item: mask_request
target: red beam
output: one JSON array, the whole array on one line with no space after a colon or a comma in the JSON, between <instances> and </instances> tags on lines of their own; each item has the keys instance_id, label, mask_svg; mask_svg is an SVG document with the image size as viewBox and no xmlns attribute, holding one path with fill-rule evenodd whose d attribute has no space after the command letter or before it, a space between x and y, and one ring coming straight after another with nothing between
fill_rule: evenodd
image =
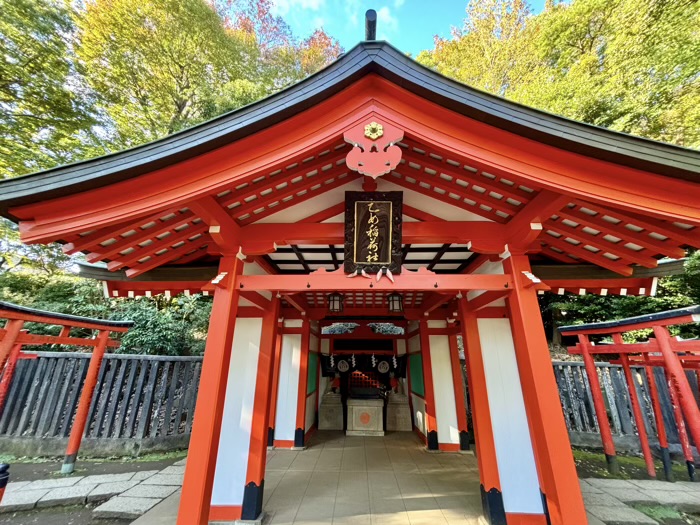
<instances>
[{"instance_id":1,"label":"red beam","mask_svg":"<svg viewBox=\"0 0 700 525\"><path fill-rule=\"evenodd\" d=\"M204 223L201 223L187 227L178 232L174 232L167 236L148 245L142 247L137 244L133 245L134 249L132 252L119 256L107 264L109 271L115 271L127 266L131 266L138 261L147 257L152 256L164 249L170 250L173 245L183 241L188 242L196 235L202 234L208 230L208 225Z\"/></svg>"},{"instance_id":2,"label":"red beam","mask_svg":"<svg viewBox=\"0 0 700 525\"><path fill-rule=\"evenodd\" d=\"M89 262L95 262L100 260L111 259L130 247L135 247L137 250L139 244L147 240L151 239L157 242L157 237L165 232L172 231L171 235L179 233L173 230L196 219L196 217L190 210L182 213L178 213L173 217L165 221L156 220L156 224L146 229L142 229L139 227L133 228L137 232L126 237L117 237L117 241L107 246L99 245L93 248L93 252L88 254L85 259ZM167 215L169 213L164 213L163 216Z\"/></svg>"},{"instance_id":3,"label":"red beam","mask_svg":"<svg viewBox=\"0 0 700 525\"><path fill-rule=\"evenodd\" d=\"M474 250L484 249L494 253L501 253L508 240L505 227L499 224L487 221L432 221L430 222L405 222L402 226L402 242L406 244L436 244L453 243L464 244L471 242ZM323 245L344 243L344 223L263 223L245 226L241 230L241 241L245 247L247 243L275 243L280 246L296 244Z\"/></svg>"},{"instance_id":4,"label":"red beam","mask_svg":"<svg viewBox=\"0 0 700 525\"><path fill-rule=\"evenodd\" d=\"M150 259L141 264L135 265L125 272L128 277L133 278L161 265L167 262L174 260L183 255L187 255L190 251L201 249L205 243L213 242L210 236L206 234L192 241L187 241L181 246L177 248L169 250L162 254L154 256Z\"/></svg>"},{"instance_id":5,"label":"red beam","mask_svg":"<svg viewBox=\"0 0 700 525\"><path fill-rule=\"evenodd\" d=\"M69 326L77 328L84 328L94 330L106 330L112 332L125 332L129 330L129 327L110 326L97 323L93 323L80 320L68 320L64 318L60 318L49 316L38 315L6 310L0 308L0 318L26 321L61 326Z\"/></svg>"},{"instance_id":6,"label":"red beam","mask_svg":"<svg viewBox=\"0 0 700 525\"><path fill-rule=\"evenodd\" d=\"M557 213L558 216L599 231L603 234L609 234L621 238L623 243L628 241L658 253L664 254L673 258L681 258L685 256L685 251L677 245L672 245L673 239L659 240L649 236L648 232L636 232L624 226L624 221L617 224L605 220L601 217L606 213L598 211L594 205L583 204L574 200L574 208L565 207ZM586 208L599 213L594 216L582 211L581 208Z\"/></svg>"},{"instance_id":7,"label":"red beam","mask_svg":"<svg viewBox=\"0 0 700 525\"><path fill-rule=\"evenodd\" d=\"M468 275L434 274L428 271L406 272L394 276L394 284L388 278L376 282L372 279L357 278L347 278L342 270L331 272L319 270L308 275L274 275L242 276L238 279L240 290L278 290L283 293L307 291L435 291L446 293L473 290L502 290L513 286L512 278L507 275Z\"/></svg>"},{"instance_id":8,"label":"red beam","mask_svg":"<svg viewBox=\"0 0 700 525\"><path fill-rule=\"evenodd\" d=\"M499 223L503 223L507 222L508 218L497 214L491 203L486 202L476 194L467 196L457 193L445 185L440 184L435 181L426 180L418 173L414 171L407 175L400 171L393 171L389 181L410 190L481 216ZM429 186L441 189L445 193L440 193L424 187L419 184L423 182ZM412 183L406 180L406 176L415 179L417 183ZM449 196L450 192L460 197L456 199ZM473 200L474 204L468 202ZM468 197L468 201L463 200Z\"/></svg>"},{"instance_id":9,"label":"red beam","mask_svg":"<svg viewBox=\"0 0 700 525\"><path fill-rule=\"evenodd\" d=\"M558 238L552 235L545 234L540 237L541 241L551 246L557 247L564 252L572 255L625 276L631 276L634 270L622 259L614 261L602 255L602 252L592 252L582 247L588 243L582 242L577 245L572 244L564 240L567 235Z\"/></svg>"},{"instance_id":10,"label":"red beam","mask_svg":"<svg viewBox=\"0 0 700 525\"><path fill-rule=\"evenodd\" d=\"M178 208L170 208L153 213L153 214L127 220L99 229L87 235L79 237L72 242L67 243L63 247L63 251L68 254L73 254L82 251L92 250L100 247L102 242L115 238L118 243L121 234L131 230L139 230L141 226L149 223L158 221L163 217L176 212Z\"/></svg>"},{"instance_id":11,"label":"red beam","mask_svg":"<svg viewBox=\"0 0 700 525\"><path fill-rule=\"evenodd\" d=\"M341 202L339 203L319 212L313 214L299 221L299 222L304 223L319 223L345 212L345 202Z\"/></svg>"}]
</instances>

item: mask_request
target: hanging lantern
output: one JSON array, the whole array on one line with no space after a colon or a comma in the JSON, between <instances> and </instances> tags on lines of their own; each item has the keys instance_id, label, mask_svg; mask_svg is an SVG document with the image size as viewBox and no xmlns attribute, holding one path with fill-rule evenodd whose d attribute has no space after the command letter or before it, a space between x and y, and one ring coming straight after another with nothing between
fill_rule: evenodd
<instances>
[{"instance_id":1,"label":"hanging lantern","mask_svg":"<svg viewBox=\"0 0 700 525\"><path fill-rule=\"evenodd\" d=\"M339 313L343 312L344 305L343 307L344 296L339 293L335 292L327 295L328 301L328 308L329 312L334 313Z\"/></svg>"},{"instance_id":2,"label":"hanging lantern","mask_svg":"<svg viewBox=\"0 0 700 525\"><path fill-rule=\"evenodd\" d=\"M392 293L387 296L389 311L391 313L403 313L403 298L401 294L397 293Z\"/></svg>"}]
</instances>

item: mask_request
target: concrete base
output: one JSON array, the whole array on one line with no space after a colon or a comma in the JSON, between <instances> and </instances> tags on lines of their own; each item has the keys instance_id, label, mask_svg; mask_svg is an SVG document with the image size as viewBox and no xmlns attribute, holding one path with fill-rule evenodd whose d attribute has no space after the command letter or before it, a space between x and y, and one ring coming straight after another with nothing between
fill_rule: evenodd
<instances>
[{"instance_id":1,"label":"concrete base","mask_svg":"<svg viewBox=\"0 0 700 525\"><path fill-rule=\"evenodd\" d=\"M343 408L341 395L333 392L328 392L322 396L318 416L319 414L318 426L319 430L343 430Z\"/></svg>"},{"instance_id":2,"label":"concrete base","mask_svg":"<svg viewBox=\"0 0 700 525\"><path fill-rule=\"evenodd\" d=\"M261 525L267 516L263 511L255 520L246 520L224 521L210 521L208 525Z\"/></svg>"},{"instance_id":3,"label":"concrete base","mask_svg":"<svg viewBox=\"0 0 700 525\"><path fill-rule=\"evenodd\" d=\"M391 393L387 405L386 428L387 431L412 431L412 425L410 409L408 398L406 395Z\"/></svg>"},{"instance_id":4,"label":"concrete base","mask_svg":"<svg viewBox=\"0 0 700 525\"><path fill-rule=\"evenodd\" d=\"M384 436L383 419L384 399L348 399L347 404L347 430L346 435L353 436Z\"/></svg>"}]
</instances>

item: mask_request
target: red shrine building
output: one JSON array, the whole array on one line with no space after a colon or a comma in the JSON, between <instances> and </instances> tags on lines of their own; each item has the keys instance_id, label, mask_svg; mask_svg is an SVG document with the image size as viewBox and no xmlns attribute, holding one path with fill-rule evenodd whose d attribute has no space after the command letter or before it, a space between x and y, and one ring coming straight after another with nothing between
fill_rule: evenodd
<instances>
[{"instance_id":1,"label":"red shrine building","mask_svg":"<svg viewBox=\"0 0 700 525\"><path fill-rule=\"evenodd\" d=\"M447 454L474 448L478 461L484 515L492 525L579 525L587 522L538 303L538 295L549 293L654 295L660 258L683 258L686 246L700 247L700 152L617 133L531 109L465 86L425 68L386 43L368 40L354 47L322 71L263 100L187 130L129 150L0 183L0 212L18 223L24 243L61 242L67 253L84 253L92 266L83 271L103 280L108 296L128 297L201 292L214 297L178 520L179 525L255 520L262 512L267 447L302 448L317 426L377 437L396 428L417 433L427 450ZM457 338L463 341L473 426L467 425ZM337 322L356 324L354 331L333 330Z\"/></svg>"}]
</instances>

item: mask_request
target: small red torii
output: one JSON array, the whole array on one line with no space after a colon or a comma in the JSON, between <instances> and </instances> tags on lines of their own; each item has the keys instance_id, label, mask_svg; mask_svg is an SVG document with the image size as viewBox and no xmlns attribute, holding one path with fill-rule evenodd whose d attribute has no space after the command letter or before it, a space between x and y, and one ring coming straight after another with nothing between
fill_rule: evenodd
<instances>
[{"instance_id":1,"label":"small red torii","mask_svg":"<svg viewBox=\"0 0 700 525\"><path fill-rule=\"evenodd\" d=\"M89 365L70 434L64 462L60 473L69 474L74 471L75 463L84 432L101 365L106 349L119 347L119 340L110 339L110 332L126 332L135 324L131 321L117 321L103 320L39 310L0 301L0 319L7 319L5 327L0 330L0 371L2 375L0 382L0 412L3 409L6 397L18 359L36 357L20 353L24 345L60 344L87 347L93 347ZM23 328L27 322L61 326L59 336L30 334ZM89 329L98 332L93 338L70 336L73 328Z\"/></svg>"},{"instance_id":2,"label":"small red torii","mask_svg":"<svg viewBox=\"0 0 700 525\"><path fill-rule=\"evenodd\" d=\"M637 393L633 380L630 365L643 366L647 377L666 479L672 481L670 457L667 436L653 370L654 365L663 367L674 411L674 415L690 478L694 480L695 470L692 451L686 429L686 423L696 445L700 442L700 412L685 371L690 370L700 372L700 340L680 340L670 336L667 326L700 322L700 305L612 321L565 327L559 329L562 335L578 336L578 344L568 348L568 354L582 355L592 394L594 406L609 470L614 473L618 471L615 449L595 363L592 355L608 355L610 363L622 365L625 375L634 416L649 476L657 477ZM622 333L641 329L653 329L654 337L643 343L624 343ZM589 335L612 336L612 344L596 345L589 340Z\"/></svg>"}]
</instances>

